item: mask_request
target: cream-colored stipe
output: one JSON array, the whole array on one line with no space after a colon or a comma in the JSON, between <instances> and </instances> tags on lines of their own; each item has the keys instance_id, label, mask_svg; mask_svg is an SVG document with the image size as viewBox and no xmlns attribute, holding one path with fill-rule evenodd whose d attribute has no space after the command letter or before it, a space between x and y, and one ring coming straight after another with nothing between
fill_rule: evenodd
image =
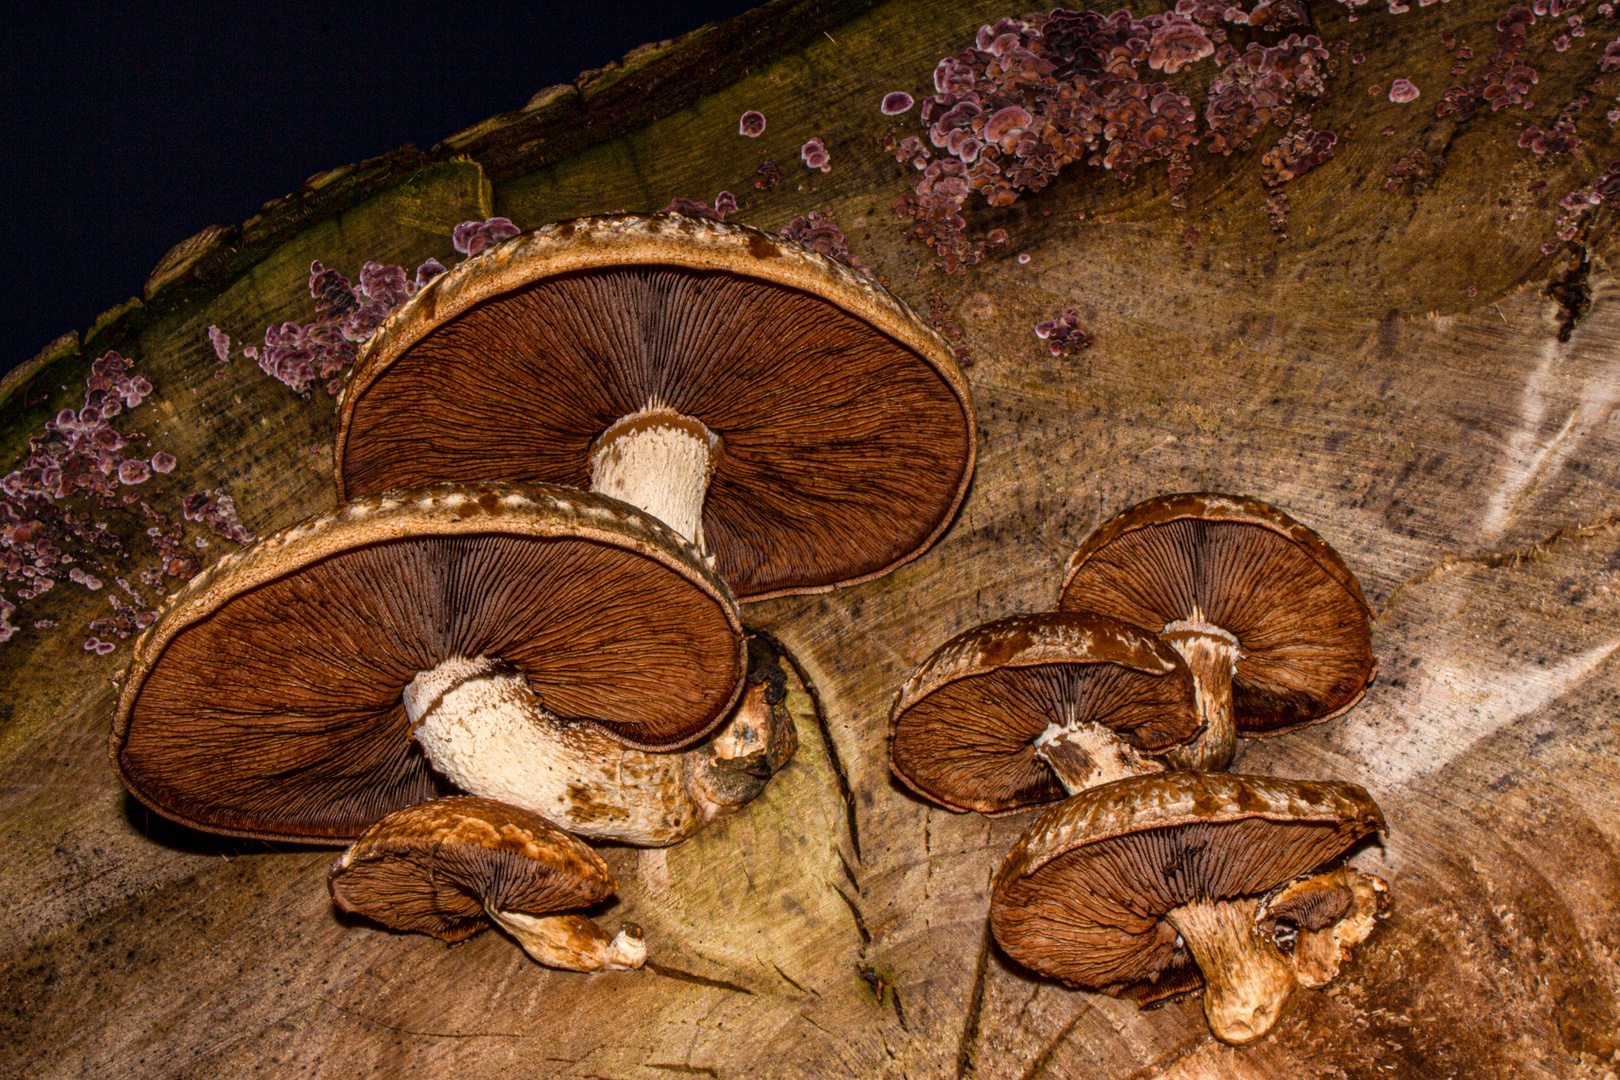
<instances>
[{"instance_id":1,"label":"cream-colored stipe","mask_svg":"<svg viewBox=\"0 0 1620 1080\"><path fill-rule=\"evenodd\" d=\"M650 414L645 424L621 422L623 433L603 443L591 458L591 489L633 505L657 518L693 543L701 552L705 548L702 533L703 506L714 466L713 453L718 439L699 422L686 417L666 425Z\"/></svg>"}]
</instances>

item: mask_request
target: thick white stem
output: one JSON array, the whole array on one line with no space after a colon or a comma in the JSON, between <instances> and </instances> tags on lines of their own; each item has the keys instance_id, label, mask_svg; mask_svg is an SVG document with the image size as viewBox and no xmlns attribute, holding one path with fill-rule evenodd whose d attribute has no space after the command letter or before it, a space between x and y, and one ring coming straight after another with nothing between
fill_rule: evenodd
<instances>
[{"instance_id":1,"label":"thick white stem","mask_svg":"<svg viewBox=\"0 0 1620 1080\"><path fill-rule=\"evenodd\" d=\"M1237 662L1242 656L1237 638L1222 628L1195 618L1168 623L1159 634L1186 662L1193 675L1197 707L1204 724L1203 731L1191 742L1174 748L1165 755L1173 769L1197 771L1224 771L1235 753L1236 731L1232 697L1232 681Z\"/></svg>"},{"instance_id":2,"label":"thick white stem","mask_svg":"<svg viewBox=\"0 0 1620 1080\"><path fill-rule=\"evenodd\" d=\"M486 907L486 913L504 930L511 935L535 961L549 967L583 972L632 970L642 968L646 958L646 947L640 927L628 923L612 938L592 921L579 915L536 916L520 912L508 912Z\"/></svg>"},{"instance_id":3,"label":"thick white stem","mask_svg":"<svg viewBox=\"0 0 1620 1080\"><path fill-rule=\"evenodd\" d=\"M718 460L720 438L699 420L673 411L650 406L612 424L598 441L590 459L592 490L634 505L659 519L693 543L701 551L706 551L702 530L703 503Z\"/></svg>"},{"instance_id":4,"label":"thick white stem","mask_svg":"<svg viewBox=\"0 0 1620 1080\"><path fill-rule=\"evenodd\" d=\"M1065 725L1051 724L1034 740L1034 753L1049 765L1070 796L1086 789L1129 777L1164 771L1164 765L1144 756L1106 725L1089 722L1078 722Z\"/></svg>"},{"instance_id":5,"label":"thick white stem","mask_svg":"<svg viewBox=\"0 0 1620 1080\"><path fill-rule=\"evenodd\" d=\"M522 675L487 657L456 657L418 674L402 693L413 734L436 770L466 792L523 807L578 835L645 846L662 846L678 842L762 793L772 769L764 765L783 738L763 697L764 685L753 687L712 740L685 752L647 752L627 748L592 726L562 722L547 710Z\"/></svg>"},{"instance_id":6,"label":"thick white stem","mask_svg":"<svg viewBox=\"0 0 1620 1080\"><path fill-rule=\"evenodd\" d=\"M1220 1040L1240 1046L1262 1038L1275 1023L1297 984L1292 966L1254 927L1257 898L1228 901L1197 901L1171 910L1164 917L1178 932L1197 963L1205 981L1204 1005L1211 1032Z\"/></svg>"}]
</instances>

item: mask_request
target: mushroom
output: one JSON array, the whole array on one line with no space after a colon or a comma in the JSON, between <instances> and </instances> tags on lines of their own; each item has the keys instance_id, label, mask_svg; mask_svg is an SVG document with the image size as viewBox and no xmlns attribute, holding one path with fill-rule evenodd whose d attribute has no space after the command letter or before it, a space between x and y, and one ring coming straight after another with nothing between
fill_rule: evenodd
<instances>
[{"instance_id":1,"label":"mushroom","mask_svg":"<svg viewBox=\"0 0 1620 1080\"><path fill-rule=\"evenodd\" d=\"M996 814L1054 800L1121 777L1163 770L1151 757L1193 737L1199 727L1190 672L1171 648L1134 626L1086 611L1012 616L968 630L943 644L900 689L890 712L890 764L895 775L913 791L952 810Z\"/></svg>"},{"instance_id":2,"label":"mushroom","mask_svg":"<svg viewBox=\"0 0 1620 1080\"><path fill-rule=\"evenodd\" d=\"M1174 769L1222 770L1231 762L1237 735L1264 737L1337 716L1358 703L1377 670L1370 646L1371 610L1355 577L1321 537L1277 508L1250 498L1210 493L1163 495L1127 509L1098 528L1071 558L1058 605L1060 610L1093 610L1155 631L1185 659L1194 677L1204 730L1197 740L1166 755Z\"/></svg>"},{"instance_id":3,"label":"mushroom","mask_svg":"<svg viewBox=\"0 0 1620 1080\"><path fill-rule=\"evenodd\" d=\"M1205 984L1204 1007L1213 1034L1239 1046L1260 1038L1271 1028L1298 983L1293 964L1256 925L1257 910L1269 890L1339 858L1362 838L1384 829L1383 815L1362 787L1341 782L1308 782L1216 773L1168 772L1125 779L1085 791L1046 811L1021 837L994 878L990 916L993 935L1010 957L1032 970L1075 987L1093 988L1142 1001L1166 996L1155 987L1162 982L1176 993L1191 988L1194 964Z\"/></svg>"},{"instance_id":4,"label":"mushroom","mask_svg":"<svg viewBox=\"0 0 1620 1080\"><path fill-rule=\"evenodd\" d=\"M647 510L699 546L742 600L826 590L880 576L924 551L946 528L967 491L976 452L970 392L947 344L898 300L841 264L782 238L733 224L657 214L598 217L550 225L492 248L437 279L394 314L365 347L341 396L334 468L340 499L442 480L534 480L591 488Z\"/></svg>"},{"instance_id":5,"label":"mushroom","mask_svg":"<svg viewBox=\"0 0 1620 1080\"><path fill-rule=\"evenodd\" d=\"M597 904L615 893L618 886L602 859L586 845L532 813L495 800L455 795L395 810L365 830L328 870L328 887L337 906L396 930L425 933L449 942L462 941L494 923L510 934L534 960L546 966L584 972L639 969L646 960L646 948L640 928L628 923L612 938L591 920L578 914L554 914Z\"/></svg>"},{"instance_id":6,"label":"mushroom","mask_svg":"<svg viewBox=\"0 0 1620 1080\"><path fill-rule=\"evenodd\" d=\"M1370 936L1376 920L1387 917L1389 906L1388 885L1382 878L1341 866L1326 873L1304 876L1274 888L1258 905L1255 924L1258 932L1290 958L1300 985L1310 988L1325 986L1337 976L1341 962L1349 958L1350 950Z\"/></svg>"},{"instance_id":7,"label":"mushroom","mask_svg":"<svg viewBox=\"0 0 1620 1080\"><path fill-rule=\"evenodd\" d=\"M683 540L634 507L599 495L544 485L444 485L357 500L228 555L181 590L139 642L120 695L109 749L128 790L149 807L189 826L230 835L318 842L350 838L388 812L446 793L450 786L524 807L583 835L650 845L673 843L726 811L780 759L782 736L763 688L732 715L746 678L748 648L731 593ZM674 754L716 728L731 714L735 719L708 744Z\"/></svg>"}]
</instances>

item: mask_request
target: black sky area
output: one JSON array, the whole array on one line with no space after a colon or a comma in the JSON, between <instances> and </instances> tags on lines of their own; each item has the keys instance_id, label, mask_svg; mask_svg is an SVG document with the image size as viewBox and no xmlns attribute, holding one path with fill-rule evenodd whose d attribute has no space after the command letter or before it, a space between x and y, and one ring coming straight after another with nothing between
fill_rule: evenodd
<instances>
[{"instance_id":1,"label":"black sky area","mask_svg":"<svg viewBox=\"0 0 1620 1080\"><path fill-rule=\"evenodd\" d=\"M639 44L670 38L749 9L761 0L683 0L679 4L537 3L514 5L397 2L385 6L300 4L216 5L216 10L131 4L6 5L0 28L0 221L5 249L0 265L0 371L9 370L70 329L84 333L99 313L139 293L151 268L174 244L211 224L238 225L268 200L290 193L315 173L375 156L409 142L422 149L493 114L520 108L534 92L616 59Z\"/></svg>"}]
</instances>

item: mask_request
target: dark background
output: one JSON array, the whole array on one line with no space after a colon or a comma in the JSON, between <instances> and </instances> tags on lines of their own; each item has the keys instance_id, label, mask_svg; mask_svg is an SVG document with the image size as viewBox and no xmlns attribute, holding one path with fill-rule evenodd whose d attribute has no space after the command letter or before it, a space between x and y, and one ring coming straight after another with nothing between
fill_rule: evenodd
<instances>
[{"instance_id":1,"label":"dark background","mask_svg":"<svg viewBox=\"0 0 1620 1080\"><path fill-rule=\"evenodd\" d=\"M401 1L384 6L305 3L231 7L212 13L135 4L7 5L0 26L0 282L0 373L18 365L69 329L84 333L99 313L140 293L150 269L173 245L210 224L238 224L315 173L380 154L408 142L422 149L493 114L521 108L534 92L616 59L637 45L672 37L747 10L760 0L681 0L677 3L531 3L519 6Z\"/></svg>"}]
</instances>

